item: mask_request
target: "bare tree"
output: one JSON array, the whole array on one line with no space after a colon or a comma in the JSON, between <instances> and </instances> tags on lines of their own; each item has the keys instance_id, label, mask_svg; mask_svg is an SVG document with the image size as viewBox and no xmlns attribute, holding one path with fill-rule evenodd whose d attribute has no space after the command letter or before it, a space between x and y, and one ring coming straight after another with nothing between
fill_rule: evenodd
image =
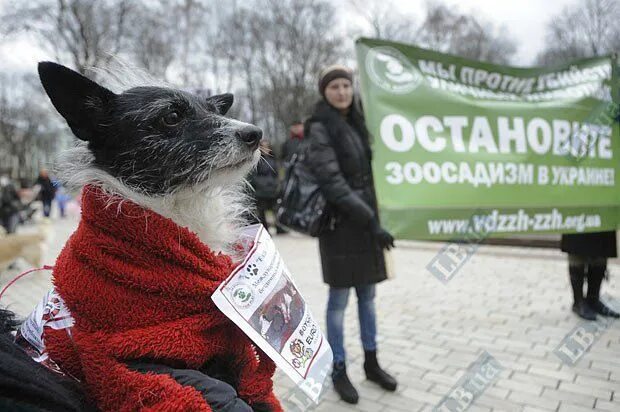
<instances>
[{"instance_id":1,"label":"bare tree","mask_svg":"<svg viewBox=\"0 0 620 412\"><path fill-rule=\"evenodd\" d=\"M3 22L3 33L8 34L24 31L31 32L38 40L39 45L53 53L59 61L71 60L72 66L83 74L89 67L104 65L111 55L119 54L128 29L129 15L133 8L138 6L138 2L127 0L36 0L27 2L15 2L13 7L6 7L4 15L0 16Z\"/></svg>"},{"instance_id":2,"label":"bare tree","mask_svg":"<svg viewBox=\"0 0 620 412\"><path fill-rule=\"evenodd\" d=\"M416 25L414 16L408 14L398 10L394 3L387 0L375 0L371 1L351 0L353 6L370 27L366 34L378 38L414 44L418 46L477 60L484 60L497 63L509 63L516 50L516 42L502 29L498 29L488 22L474 16L462 13L441 3L433 2L427 3L426 14L423 18L421 24Z\"/></svg>"},{"instance_id":3,"label":"bare tree","mask_svg":"<svg viewBox=\"0 0 620 412\"><path fill-rule=\"evenodd\" d=\"M0 164L10 169L12 177L32 179L38 172L39 167L49 164L59 142L58 124L50 120L48 108L39 103L45 101L41 89L34 76L20 75L0 75Z\"/></svg>"},{"instance_id":4,"label":"bare tree","mask_svg":"<svg viewBox=\"0 0 620 412\"><path fill-rule=\"evenodd\" d=\"M560 14L552 19L547 28L546 45L545 50L536 57L539 64L555 64L578 58L602 55L620 50L620 4L615 0L581 0L578 5L564 8Z\"/></svg>"},{"instance_id":5,"label":"bare tree","mask_svg":"<svg viewBox=\"0 0 620 412\"><path fill-rule=\"evenodd\" d=\"M496 29L491 24L471 15L463 14L440 3L428 3L426 16L423 23L417 31L416 37L421 46L444 52L451 53L464 57L479 60L483 60L502 64L509 63L516 50L516 44L505 31Z\"/></svg>"},{"instance_id":6,"label":"bare tree","mask_svg":"<svg viewBox=\"0 0 620 412\"><path fill-rule=\"evenodd\" d=\"M219 47L222 55L234 61L236 75L244 82L243 94L249 105L250 120L261 125L265 130L267 136L276 142L283 139L287 127L293 120L305 116L317 98L316 84L318 72L325 66L342 60L343 39L334 31L336 13L331 3L324 0L257 0L249 5L236 7L221 23L228 32Z\"/></svg>"},{"instance_id":7,"label":"bare tree","mask_svg":"<svg viewBox=\"0 0 620 412\"><path fill-rule=\"evenodd\" d=\"M416 39L417 30L414 16L399 11L393 1L389 0L380 1L350 0L349 2L356 11L370 27L369 35L376 38L384 39L409 43L414 43Z\"/></svg>"},{"instance_id":8,"label":"bare tree","mask_svg":"<svg viewBox=\"0 0 620 412\"><path fill-rule=\"evenodd\" d=\"M169 66L175 61L177 46L176 20L170 18L169 9L165 3L155 3L148 12L135 13L131 16L132 24L130 25L128 38L127 40L129 53L133 56L137 64L147 70L150 74L159 78L166 78L166 73Z\"/></svg>"}]
</instances>

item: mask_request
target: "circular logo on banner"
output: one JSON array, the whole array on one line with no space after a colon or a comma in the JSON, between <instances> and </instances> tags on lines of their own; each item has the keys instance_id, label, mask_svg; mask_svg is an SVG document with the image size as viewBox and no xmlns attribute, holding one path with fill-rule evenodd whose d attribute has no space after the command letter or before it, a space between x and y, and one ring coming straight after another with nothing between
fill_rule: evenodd
<instances>
[{"instance_id":1,"label":"circular logo on banner","mask_svg":"<svg viewBox=\"0 0 620 412\"><path fill-rule=\"evenodd\" d=\"M365 64L367 72L371 81L388 92L399 94L407 93L415 89L422 81L422 75L406 57L399 51L391 47L377 47L369 50L366 57Z\"/></svg>"},{"instance_id":2,"label":"circular logo on banner","mask_svg":"<svg viewBox=\"0 0 620 412\"><path fill-rule=\"evenodd\" d=\"M234 304L239 307L244 308L249 307L252 303L254 299L254 292L252 288L248 285L244 284L239 284L234 286L231 294Z\"/></svg>"}]
</instances>

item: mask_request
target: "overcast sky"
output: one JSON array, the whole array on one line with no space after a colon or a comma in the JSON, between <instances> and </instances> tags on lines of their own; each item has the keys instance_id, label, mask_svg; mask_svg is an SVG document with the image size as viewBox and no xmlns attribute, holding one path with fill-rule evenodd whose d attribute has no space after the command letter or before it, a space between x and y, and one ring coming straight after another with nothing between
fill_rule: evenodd
<instances>
[{"instance_id":1,"label":"overcast sky","mask_svg":"<svg viewBox=\"0 0 620 412\"><path fill-rule=\"evenodd\" d=\"M545 26L552 16L557 15L564 7L575 4L576 0L442 0L447 4L464 12L470 12L498 26L503 26L517 40L518 50L514 61L515 65L524 66L530 65L544 44ZM28 70L34 68L37 61L54 58L43 51L39 49L28 39L0 41L0 70L5 71ZM394 4L403 11L411 14L420 21L424 13L426 0L395 0ZM349 7L343 6L341 10L347 20L352 19L353 13ZM0 6L7 6L10 0L0 0ZM339 5L347 5L346 1L338 0Z\"/></svg>"}]
</instances>

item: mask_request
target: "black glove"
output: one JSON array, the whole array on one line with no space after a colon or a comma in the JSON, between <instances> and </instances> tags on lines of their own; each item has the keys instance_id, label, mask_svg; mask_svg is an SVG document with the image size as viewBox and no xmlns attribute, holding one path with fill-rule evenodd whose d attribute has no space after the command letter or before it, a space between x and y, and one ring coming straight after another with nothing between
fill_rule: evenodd
<instances>
[{"instance_id":1,"label":"black glove","mask_svg":"<svg viewBox=\"0 0 620 412\"><path fill-rule=\"evenodd\" d=\"M190 386L199 391L202 395L213 411L222 412L252 412L252 408L245 403L242 399L238 398L235 389L225 382L212 378L205 374L197 370L191 369L177 369L164 365L139 361L132 361L127 364L129 369L143 373L151 372L157 374L164 374L170 376L183 386Z\"/></svg>"},{"instance_id":2,"label":"black glove","mask_svg":"<svg viewBox=\"0 0 620 412\"><path fill-rule=\"evenodd\" d=\"M389 250L394 247L394 238L389 232L382 228L377 220L373 220L371 224L371 231L376 241L382 249L386 249Z\"/></svg>"}]
</instances>

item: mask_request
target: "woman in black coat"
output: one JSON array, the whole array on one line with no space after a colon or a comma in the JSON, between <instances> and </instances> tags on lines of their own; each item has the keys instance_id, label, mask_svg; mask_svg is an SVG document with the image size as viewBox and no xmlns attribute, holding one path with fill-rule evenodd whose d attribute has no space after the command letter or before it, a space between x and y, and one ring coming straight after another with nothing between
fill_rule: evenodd
<instances>
[{"instance_id":1,"label":"woman in black coat","mask_svg":"<svg viewBox=\"0 0 620 412\"><path fill-rule=\"evenodd\" d=\"M561 241L561 249L569 254L569 273L574 299L572 310L580 317L589 320L596 320L597 314L610 317L620 318L619 314L600 302L600 288L607 269L607 258L617 257L616 231L603 232L574 234L563 234ZM586 298L583 295L583 285L586 278L588 286Z\"/></svg>"},{"instance_id":2,"label":"woman in black coat","mask_svg":"<svg viewBox=\"0 0 620 412\"><path fill-rule=\"evenodd\" d=\"M361 111L353 103L352 72L344 66L332 66L322 71L319 82L319 90L323 98L317 104L313 114L306 124L308 150L306 160L319 185L336 220L335 228L319 236L319 243L324 281L330 286L327 313L327 335L334 354L334 366L332 377L335 389L344 401L357 403L359 396L346 374L343 334L344 312L351 286L356 289L362 342L365 353L364 368L368 379L377 383L387 390L395 390L397 385L395 379L379 367L376 356L376 318L374 304L375 284L386 279L386 272L383 249L393 247L393 237L380 225L371 166L371 153L368 134Z\"/></svg>"}]
</instances>

